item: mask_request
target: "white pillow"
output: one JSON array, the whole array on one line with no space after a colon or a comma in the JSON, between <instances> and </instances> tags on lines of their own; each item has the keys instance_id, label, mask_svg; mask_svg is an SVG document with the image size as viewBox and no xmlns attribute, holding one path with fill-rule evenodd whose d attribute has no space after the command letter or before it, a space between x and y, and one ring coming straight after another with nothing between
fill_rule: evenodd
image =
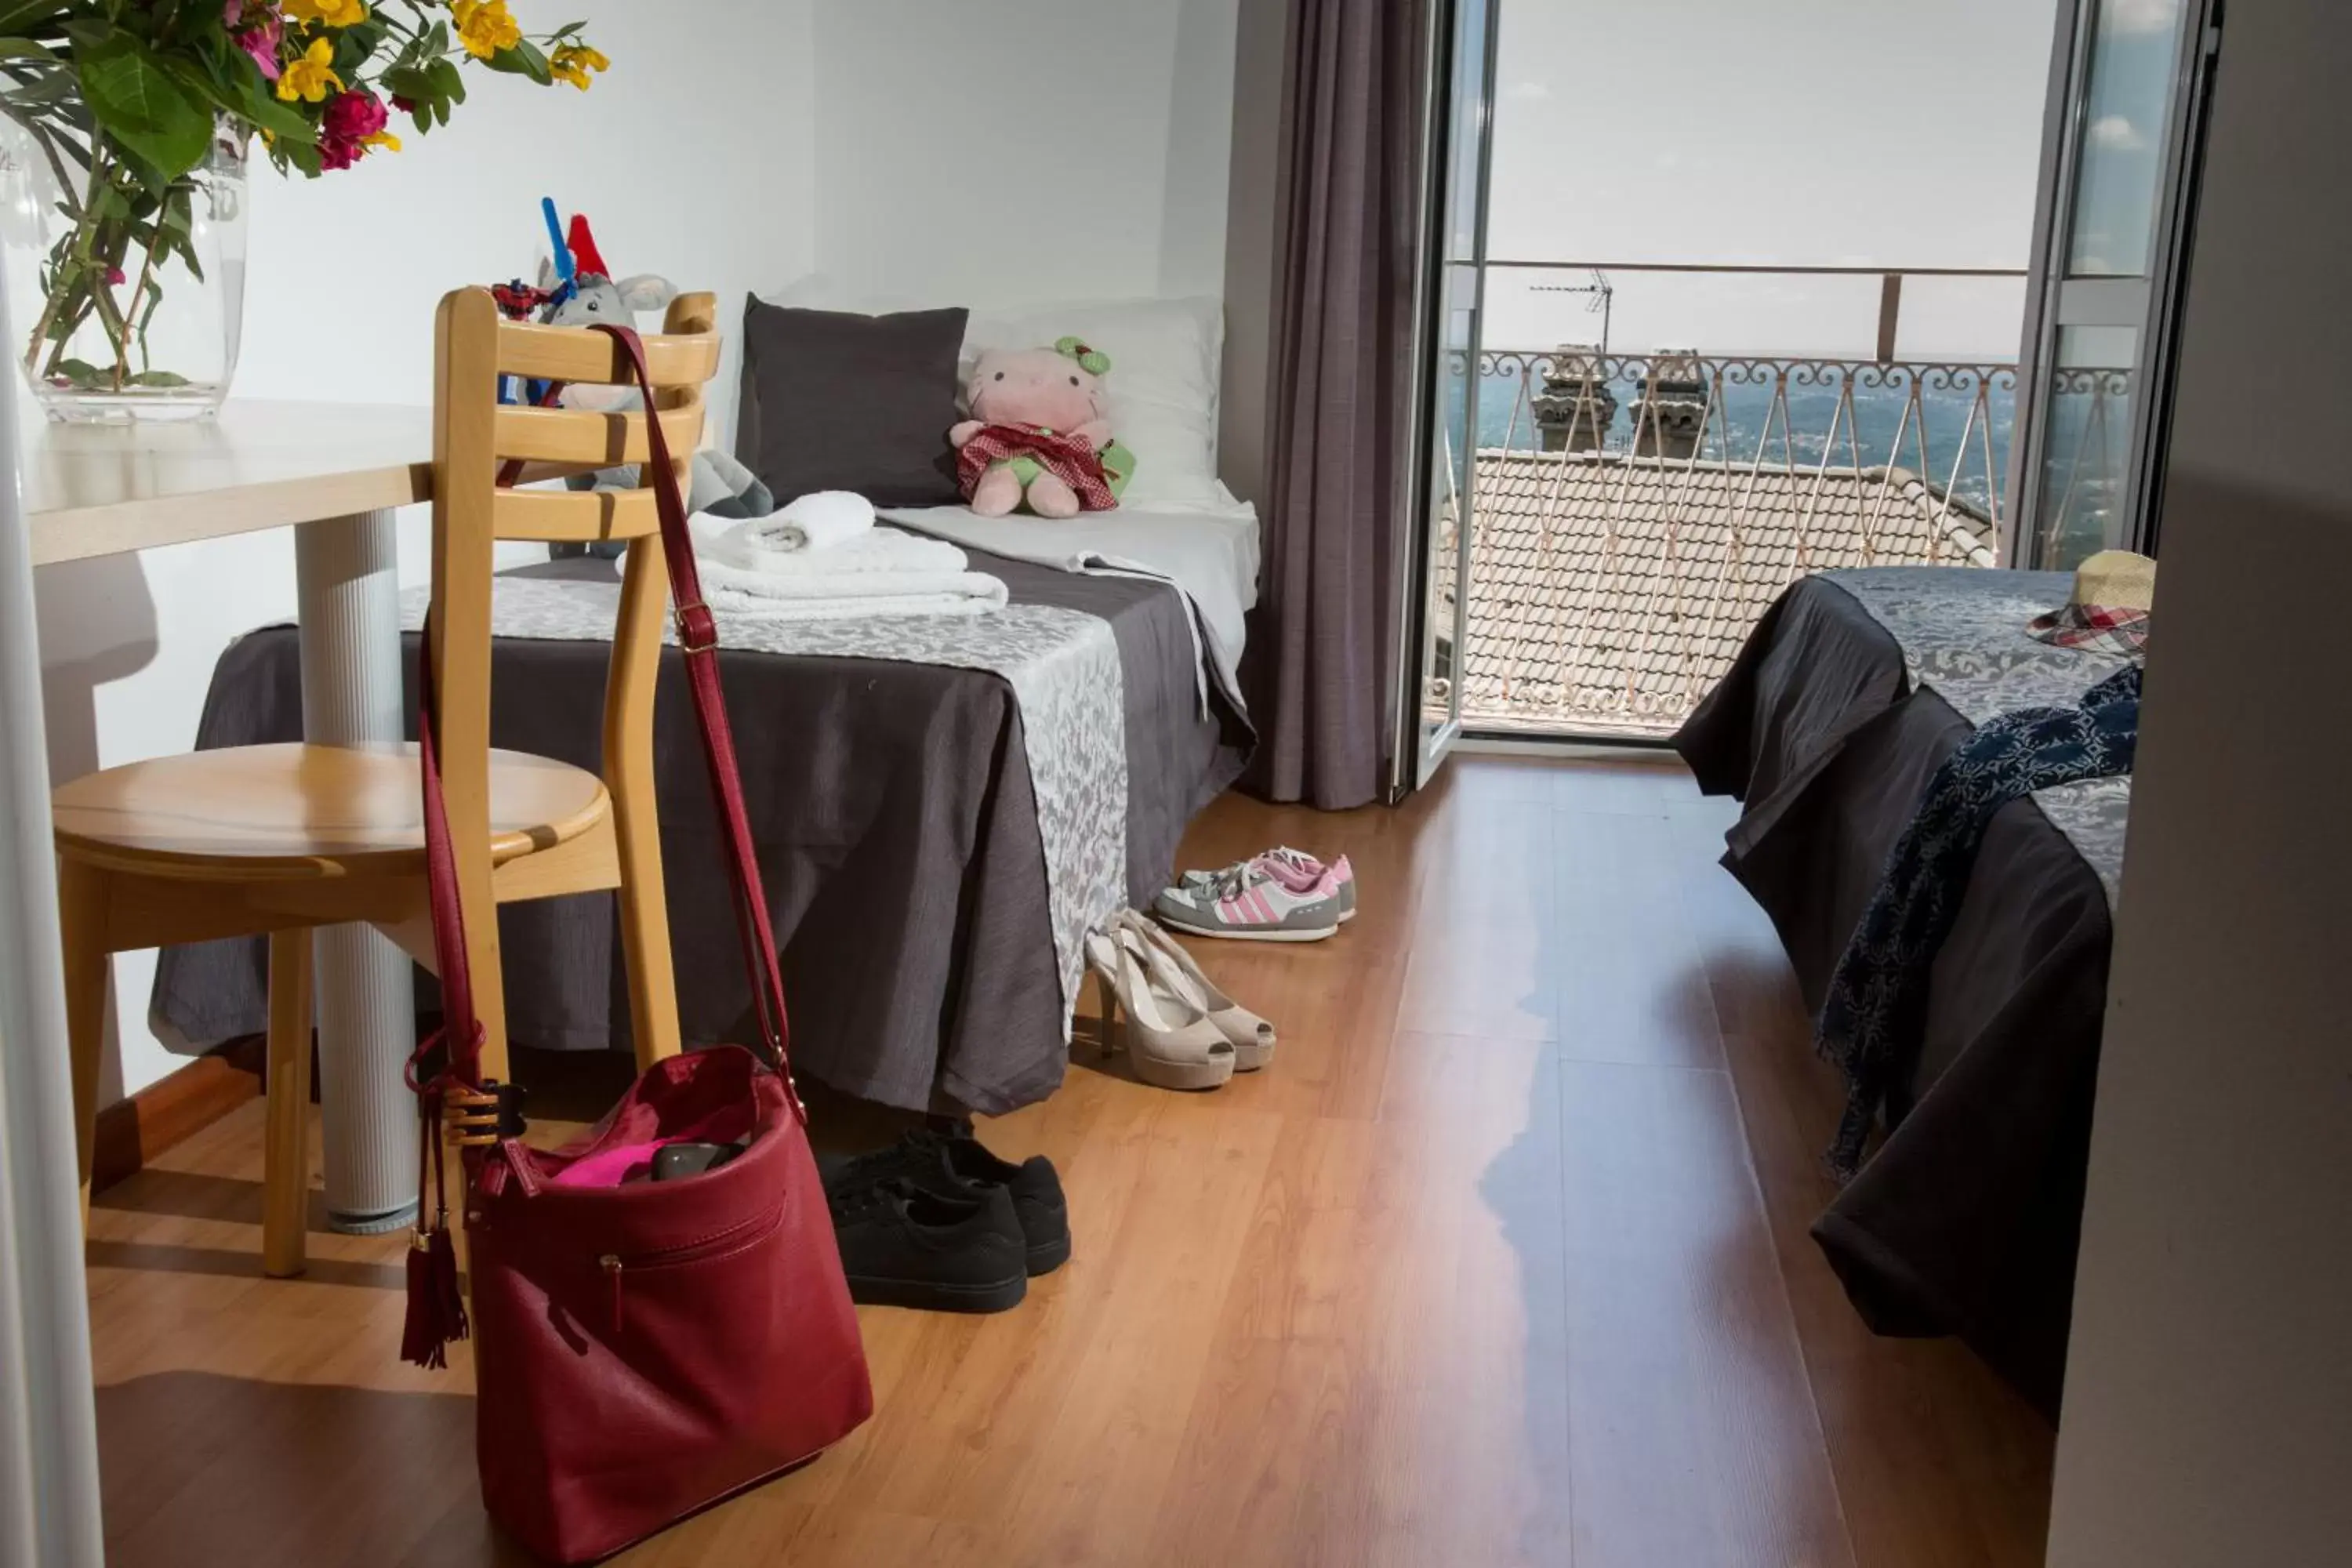
<instances>
[{"instance_id":1,"label":"white pillow","mask_svg":"<svg viewBox=\"0 0 2352 1568\"><path fill-rule=\"evenodd\" d=\"M1216 478L1216 441L1223 330L1222 304L1213 298L1023 306L1016 311L973 312L968 323L963 355L964 374L983 348L1017 349L1049 346L1062 336L1077 336L1111 360L1106 381L1113 435L1136 455L1136 468L1122 497L1122 505L1144 510L1226 512L1237 504Z\"/></svg>"}]
</instances>

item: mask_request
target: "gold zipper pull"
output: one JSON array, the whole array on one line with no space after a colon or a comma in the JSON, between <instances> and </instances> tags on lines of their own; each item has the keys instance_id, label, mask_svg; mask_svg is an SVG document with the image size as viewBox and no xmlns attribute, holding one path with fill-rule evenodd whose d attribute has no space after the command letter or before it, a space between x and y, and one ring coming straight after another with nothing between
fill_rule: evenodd
<instances>
[{"instance_id":1,"label":"gold zipper pull","mask_svg":"<svg viewBox=\"0 0 2352 1568\"><path fill-rule=\"evenodd\" d=\"M606 1254L598 1259L611 1284L610 1323L612 1336L616 1340L623 1332L623 1283L625 1266L618 1255Z\"/></svg>"}]
</instances>

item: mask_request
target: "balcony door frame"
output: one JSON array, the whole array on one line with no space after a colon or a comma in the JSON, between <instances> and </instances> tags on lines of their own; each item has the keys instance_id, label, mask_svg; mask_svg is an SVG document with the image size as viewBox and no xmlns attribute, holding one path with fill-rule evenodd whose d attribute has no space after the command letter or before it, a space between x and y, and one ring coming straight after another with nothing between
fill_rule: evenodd
<instances>
[{"instance_id":1,"label":"balcony door frame","mask_svg":"<svg viewBox=\"0 0 2352 1568\"><path fill-rule=\"evenodd\" d=\"M2111 543L2153 555L2157 549L2180 312L2191 251L2206 123L2221 44L2223 0L2186 0L2176 47L2147 274L2140 278L2068 278L2084 141L2088 132L2093 43L2105 0L2061 0L2055 28L2020 357L2018 439L2013 443L2000 555L2004 563L2034 568L2042 512L2051 499L2044 492L2060 331L2066 327L2124 327L2138 331L2130 378L2129 437L2122 491L2124 524Z\"/></svg>"},{"instance_id":2,"label":"balcony door frame","mask_svg":"<svg viewBox=\"0 0 2352 1568\"><path fill-rule=\"evenodd\" d=\"M1465 654L1484 304L1496 60L1504 0L1427 0L1425 110L1419 140L1424 173L1418 225L1413 302L1415 319L1412 414L1407 435L1412 460L1397 579L1395 714L1389 798L1392 804L1431 782L1463 736L1461 670ZM1447 432L1439 390L1451 353L1465 353L1465 451L1458 468L1450 713L1440 724L1427 721L1426 704L1441 628L1432 602L1433 558ZM1475 182L1467 228L1468 255L1456 255L1453 222L1464 136L1475 137ZM1474 90L1460 93L1463 24L1474 14L1482 24ZM1466 344L1458 351L1447 343L1449 315L1466 308L1469 323ZM1471 299L1458 300L1465 278Z\"/></svg>"}]
</instances>

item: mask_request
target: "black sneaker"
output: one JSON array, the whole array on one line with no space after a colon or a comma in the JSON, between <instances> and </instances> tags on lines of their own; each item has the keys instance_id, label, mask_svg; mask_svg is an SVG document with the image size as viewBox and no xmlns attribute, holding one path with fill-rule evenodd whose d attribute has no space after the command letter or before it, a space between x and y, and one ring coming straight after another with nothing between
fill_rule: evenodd
<instances>
[{"instance_id":1,"label":"black sneaker","mask_svg":"<svg viewBox=\"0 0 2352 1568\"><path fill-rule=\"evenodd\" d=\"M856 1303L978 1313L1003 1311L1019 1304L1025 1295L1024 1244L1009 1194L1002 1188L986 1188L968 1196L941 1196L902 1183L883 1182L845 1192L831 1200L832 1215L850 1294Z\"/></svg>"},{"instance_id":2,"label":"black sneaker","mask_svg":"<svg viewBox=\"0 0 2352 1568\"><path fill-rule=\"evenodd\" d=\"M1043 1276L1060 1267L1072 1255L1066 1201L1054 1166L1044 1155L1034 1156L1018 1165L994 1155L964 1126L944 1131L925 1128L908 1133L895 1144L855 1157L820 1159L827 1193L846 1193L878 1182L896 1181L937 1195L970 1197L985 1189L1001 1188L1009 1193L1024 1239L1028 1276Z\"/></svg>"}]
</instances>

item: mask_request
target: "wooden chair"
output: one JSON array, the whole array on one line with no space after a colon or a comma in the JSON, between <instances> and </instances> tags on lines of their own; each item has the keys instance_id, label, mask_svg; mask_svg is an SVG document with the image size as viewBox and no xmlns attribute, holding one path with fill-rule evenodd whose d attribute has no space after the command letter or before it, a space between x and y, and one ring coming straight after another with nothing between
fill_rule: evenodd
<instances>
[{"instance_id":1,"label":"wooden chair","mask_svg":"<svg viewBox=\"0 0 2352 1568\"><path fill-rule=\"evenodd\" d=\"M601 889L618 889L635 1048L641 1068L680 1048L654 788L652 716L669 588L651 490L590 493L499 488L502 468L520 461L524 481L647 459L646 419L660 417L683 484L704 426L703 387L719 363L713 296L685 295L670 308L665 334L646 340L657 411L611 414L498 405L500 374L576 384L631 384L628 364L600 332L506 322L486 290L451 293L437 312L432 623L442 760L489 1078L509 1076L495 904ZM298 744L224 749L131 764L75 780L54 792L81 1181L87 1215L109 954L236 935L270 937L263 1268L280 1277L302 1271L308 1203L312 927L372 922L430 967L416 747L341 748ZM496 541L629 541L603 721L603 775L488 746L492 558Z\"/></svg>"}]
</instances>

